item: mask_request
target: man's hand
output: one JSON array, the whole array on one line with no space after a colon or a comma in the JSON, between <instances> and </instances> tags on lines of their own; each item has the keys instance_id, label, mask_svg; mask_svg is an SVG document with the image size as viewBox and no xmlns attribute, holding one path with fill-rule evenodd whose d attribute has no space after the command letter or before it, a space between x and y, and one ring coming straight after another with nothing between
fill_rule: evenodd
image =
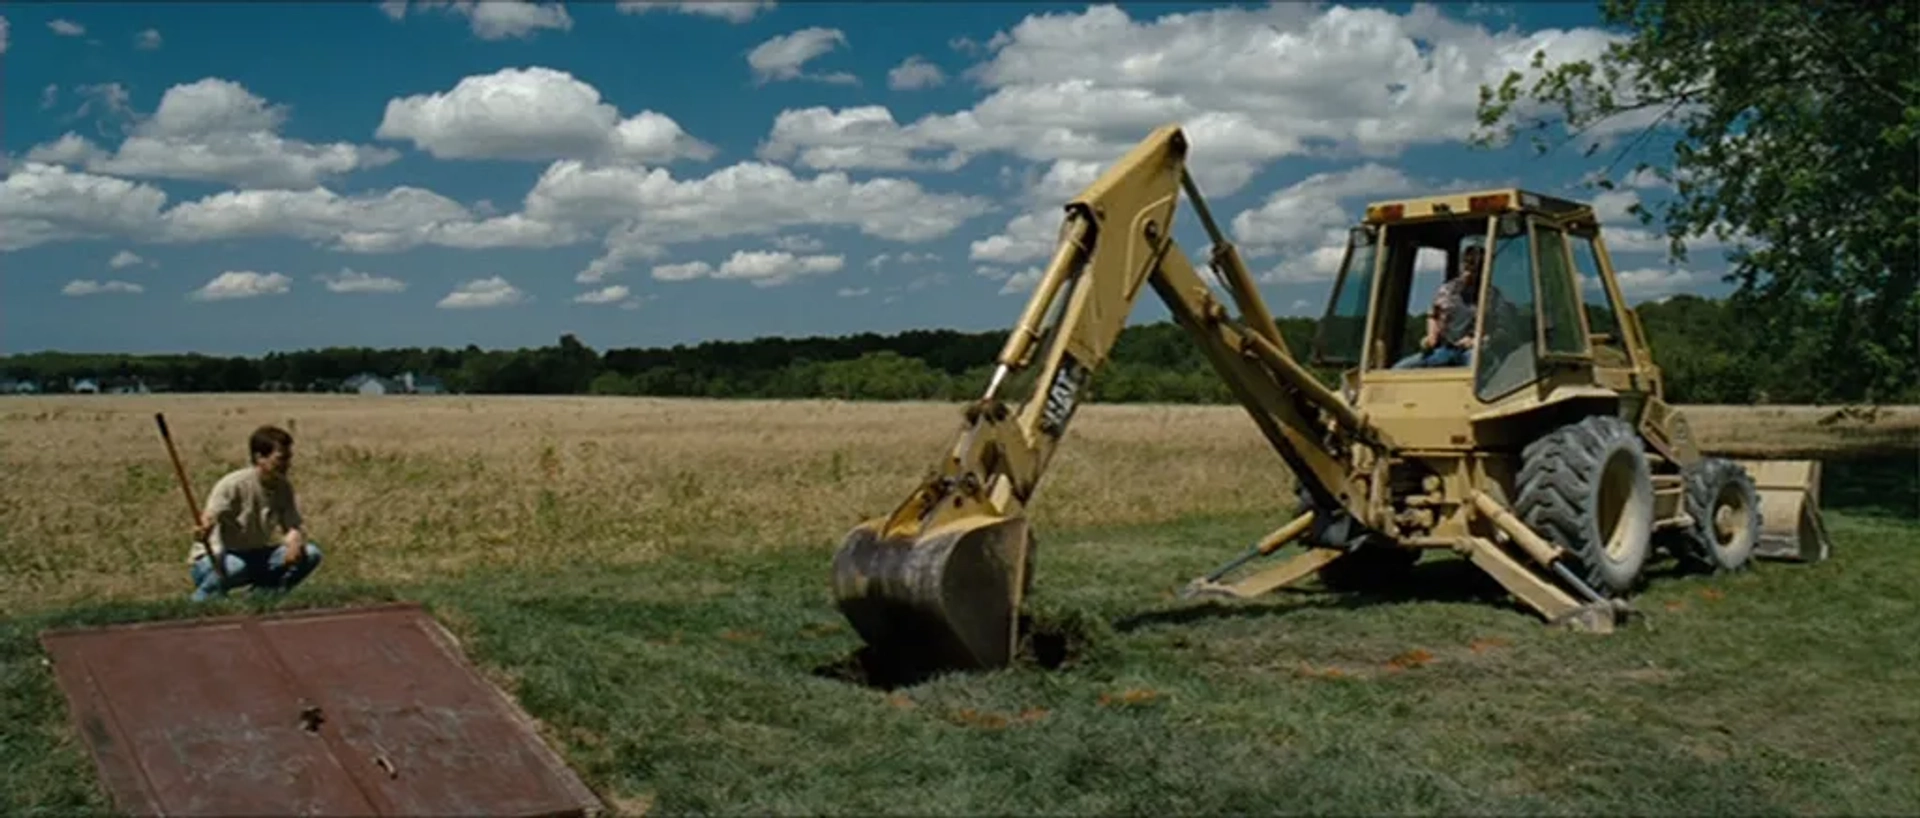
<instances>
[{"instance_id":1,"label":"man's hand","mask_svg":"<svg viewBox=\"0 0 1920 818\"><path fill-rule=\"evenodd\" d=\"M284 557L283 564L290 566L303 560L306 541L303 530L297 529L288 530L284 543Z\"/></svg>"},{"instance_id":2,"label":"man's hand","mask_svg":"<svg viewBox=\"0 0 1920 818\"><path fill-rule=\"evenodd\" d=\"M193 542L206 544L214 525L209 521L190 527Z\"/></svg>"}]
</instances>

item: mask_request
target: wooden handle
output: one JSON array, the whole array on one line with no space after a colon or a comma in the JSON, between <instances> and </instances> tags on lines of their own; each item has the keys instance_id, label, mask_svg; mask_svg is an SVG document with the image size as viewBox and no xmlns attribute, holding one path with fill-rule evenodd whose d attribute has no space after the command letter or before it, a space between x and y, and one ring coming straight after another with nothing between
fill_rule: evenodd
<instances>
[{"instance_id":1,"label":"wooden handle","mask_svg":"<svg viewBox=\"0 0 1920 818\"><path fill-rule=\"evenodd\" d=\"M191 488L189 480L171 437L163 413L155 412L155 420L168 452L187 505L193 527L197 530L201 524L201 513ZM215 559L209 546L208 557L216 572L224 579L226 575L224 560Z\"/></svg>"},{"instance_id":2,"label":"wooden handle","mask_svg":"<svg viewBox=\"0 0 1920 818\"><path fill-rule=\"evenodd\" d=\"M155 419L161 435L165 443L180 486L186 501L192 524L197 527L201 524L201 515L187 475L169 432L163 413L155 413Z\"/></svg>"}]
</instances>

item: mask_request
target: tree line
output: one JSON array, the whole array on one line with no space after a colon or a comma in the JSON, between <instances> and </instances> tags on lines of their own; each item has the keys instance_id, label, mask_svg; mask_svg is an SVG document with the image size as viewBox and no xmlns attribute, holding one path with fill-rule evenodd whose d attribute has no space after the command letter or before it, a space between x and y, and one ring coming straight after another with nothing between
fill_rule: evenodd
<instances>
[{"instance_id":1,"label":"tree line","mask_svg":"<svg viewBox=\"0 0 1920 818\"><path fill-rule=\"evenodd\" d=\"M355 374L433 376L453 392L473 394L576 394L725 398L830 398L854 400L969 400L984 390L1007 331L914 330L895 334L715 341L667 348L617 348L598 353L567 334L554 345L510 350L341 347L270 353L258 358L197 355L126 355L47 352L0 357L0 372L12 379L37 382L43 391L62 391L80 378L112 383L141 382L160 392L336 391ZM1911 372L1891 390L1870 381L1851 383L1806 377L1810 370L1825 366L1823 339L1807 334L1782 355L1776 342L1734 302L1683 296L1637 308L1657 362L1664 370L1669 399L1681 403L1920 403L1920 388ZM1091 398L1098 402L1229 403L1234 398L1199 349L1177 325L1165 321L1126 327L1091 386ZM1286 343L1303 361L1311 355L1314 320L1290 317L1276 321ZM1309 366L1327 384L1337 383L1337 369ZM1031 383L1015 380L1004 396L1024 395Z\"/></svg>"}]
</instances>

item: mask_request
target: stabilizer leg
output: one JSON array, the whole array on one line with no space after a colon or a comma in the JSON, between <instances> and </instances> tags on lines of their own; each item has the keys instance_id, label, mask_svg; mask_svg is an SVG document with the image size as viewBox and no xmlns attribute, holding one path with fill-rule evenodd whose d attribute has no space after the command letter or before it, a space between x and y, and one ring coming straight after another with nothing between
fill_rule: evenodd
<instances>
[{"instance_id":1,"label":"stabilizer leg","mask_svg":"<svg viewBox=\"0 0 1920 818\"><path fill-rule=\"evenodd\" d=\"M1205 576L1192 581L1179 592L1182 598L1201 596L1226 596L1244 598L1260 595L1293 582L1318 570L1343 552L1317 549L1298 556L1281 565L1231 584L1219 583L1222 577L1248 562L1271 554L1308 532L1315 518L1315 513L1309 509L1264 537L1244 553Z\"/></svg>"},{"instance_id":2,"label":"stabilizer leg","mask_svg":"<svg viewBox=\"0 0 1920 818\"><path fill-rule=\"evenodd\" d=\"M1620 612L1619 607L1609 600L1593 601L1583 604L1561 589L1549 583L1489 540L1477 536L1462 539L1458 547L1472 563L1494 578L1505 589L1552 624L1563 625L1579 630L1603 634L1612 632Z\"/></svg>"},{"instance_id":3,"label":"stabilizer leg","mask_svg":"<svg viewBox=\"0 0 1920 818\"><path fill-rule=\"evenodd\" d=\"M1350 553L1331 548L1311 548L1280 564L1229 584L1224 584L1203 578L1196 580L1183 589L1182 597L1208 596L1240 598L1244 599L1260 596L1291 584L1315 573L1333 561Z\"/></svg>"}]
</instances>

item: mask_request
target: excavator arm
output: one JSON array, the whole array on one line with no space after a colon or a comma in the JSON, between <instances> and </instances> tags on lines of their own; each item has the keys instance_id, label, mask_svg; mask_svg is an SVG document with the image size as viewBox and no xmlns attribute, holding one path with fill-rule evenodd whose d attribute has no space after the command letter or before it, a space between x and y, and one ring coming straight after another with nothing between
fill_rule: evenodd
<instances>
[{"instance_id":1,"label":"excavator arm","mask_svg":"<svg viewBox=\"0 0 1920 818\"><path fill-rule=\"evenodd\" d=\"M1371 426L1294 359L1234 248L1216 226L1186 168L1187 139L1176 125L1153 132L1067 205L1059 245L1004 347L984 396L966 407L958 439L930 474L892 514L864 522L850 533L832 562L835 602L865 641L891 661L931 667L995 667L1009 663L1018 646L1018 611L1031 583L1031 533L1024 515L1094 375L1106 363L1143 285L1150 285L1197 344L1298 479L1313 506L1363 518L1350 459L1357 446L1378 456L1388 446ZM1194 269L1173 236L1173 221L1183 189L1213 240L1212 264L1244 318L1232 316ZM1038 358L1033 394L1013 409L998 395L1011 376L1030 368Z\"/></svg>"}]
</instances>

